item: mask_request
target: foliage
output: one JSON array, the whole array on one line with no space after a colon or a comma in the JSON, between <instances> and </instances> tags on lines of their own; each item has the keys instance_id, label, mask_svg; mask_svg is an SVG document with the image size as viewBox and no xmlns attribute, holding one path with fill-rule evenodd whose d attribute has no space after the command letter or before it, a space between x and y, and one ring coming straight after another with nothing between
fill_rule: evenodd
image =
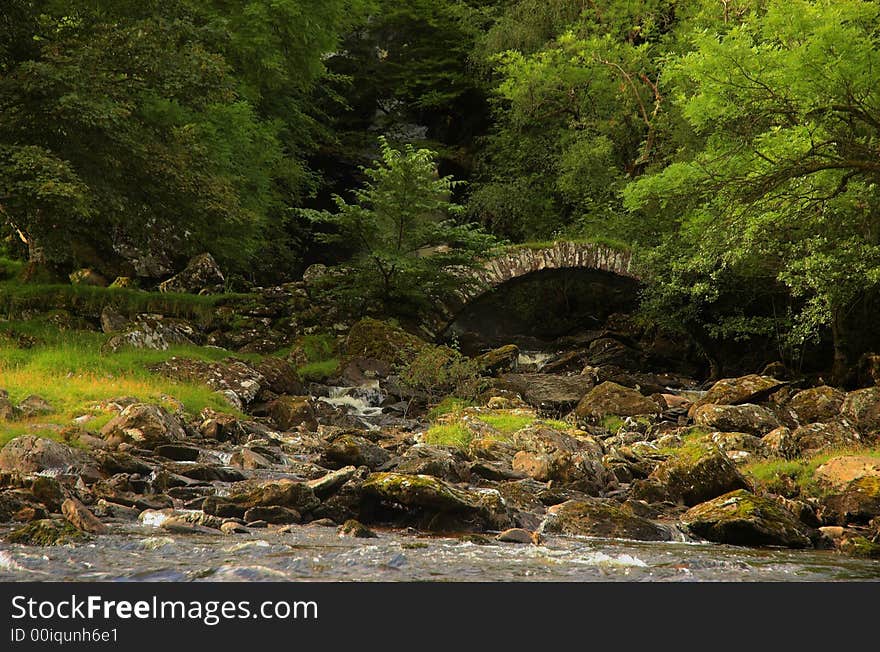
<instances>
[{"instance_id":1,"label":"foliage","mask_svg":"<svg viewBox=\"0 0 880 652\"><path fill-rule=\"evenodd\" d=\"M655 256L668 259L659 266L674 273L658 277L654 297L659 313L671 302L690 312L693 323L706 318L702 307L717 302L729 288L739 285L745 295L756 296L755 288L778 283L801 303L788 306L794 320L784 329L789 344L800 344L831 325L837 338L836 362L845 367L849 357L841 319L880 280L880 236L875 225L880 205L880 168L876 161L876 144L880 138L880 125L875 119L880 103L876 72L880 63L877 28L880 6L859 0L796 2L770 2L766 14L753 16L723 35L696 33L693 51L671 60L664 72L668 92L674 99L695 145L681 150L665 167L626 188L627 205L644 213L663 216L676 226Z\"/></svg>"},{"instance_id":2,"label":"foliage","mask_svg":"<svg viewBox=\"0 0 880 652\"><path fill-rule=\"evenodd\" d=\"M408 145L402 150L396 150L382 137L380 160L372 167L363 171L368 180L363 187L354 192L354 204L339 196L334 196L337 212L309 210L304 212L312 221L334 231L319 236L326 242L351 244L356 250L346 273L326 277L333 283L332 292L351 307L362 310L380 304L386 314L412 315L473 282L461 271L477 266L480 258L495 242L491 236L472 226L457 224L452 218L461 212L461 208L450 200L450 193L456 184L450 177L438 177L433 152Z\"/></svg>"},{"instance_id":3,"label":"foliage","mask_svg":"<svg viewBox=\"0 0 880 652\"><path fill-rule=\"evenodd\" d=\"M480 363L476 360L462 355L457 351L448 347L426 346L419 350L412 360L400 370L400 380L403 385L413 391L427 396L429 401L434 402L442 396L452 396L462 399L473 399L479 392L482 387Z\"/></svg>"}]
</instances>

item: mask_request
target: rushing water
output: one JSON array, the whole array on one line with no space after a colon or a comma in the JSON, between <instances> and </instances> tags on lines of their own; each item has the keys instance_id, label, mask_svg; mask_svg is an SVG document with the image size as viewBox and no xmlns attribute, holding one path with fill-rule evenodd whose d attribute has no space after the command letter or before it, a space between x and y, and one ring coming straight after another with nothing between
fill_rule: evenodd
<instances>
[{"instance_id":1,"label":"rushing water","mask_svg":"<svg viewBox=\"0 0 880 652\"><path fill-rule=\"evenodd\" d=\"M540 546L502 543L481 545L453 538L426 538L404 532L380 531L377 539L339 538L333 528L302 526L287 534L268 530L248 535L173 534L145 525L126 525L117 534L101 536L91 543L43 548L0 543L0 581L439 581L880 581L880 562L845 557L830 551L757 550L708 544L678 543L647 543L628 541L551 537Z\"/></svg>"}]
</instances>

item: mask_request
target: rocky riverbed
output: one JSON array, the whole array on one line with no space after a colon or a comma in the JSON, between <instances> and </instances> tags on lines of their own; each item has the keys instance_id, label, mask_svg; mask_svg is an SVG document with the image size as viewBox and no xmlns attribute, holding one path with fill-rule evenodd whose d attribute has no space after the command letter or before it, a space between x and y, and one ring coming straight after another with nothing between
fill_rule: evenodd
<instances>
[{"instance_id":1,"label":"rocky riverbed","mask_svg":"<svg viewBox=\"0 0 880 652\"><path fill-rule=\"evenodd\" d=\"M305 384L282 357L208 363L174 358L155 367L155 373L203 381L244 412L240 415L207 411L195 416L130 397L109 397L100 407L111 417L98 429L86 417L48 437L36 432L10 440L0 452L0 579L61 579L230 580L251 579L563 579L696 580L880 579L880 463L874 434L880 429L880 386L846 393L823 385L810 387L766 373L721 380L705 390L683 374L640 371L636 348L617 339L597 336L588 347L543 355L523 354L512 344L476 358L479 393L474 400L428 414L430 395L401 381L398 371L405 358L441 350L391 325L365 319L345 335L342 364L325 382ZM37 395L16 405L0 392L2 419L15 420L42 406Z\"/></svg>"}]
</instances>

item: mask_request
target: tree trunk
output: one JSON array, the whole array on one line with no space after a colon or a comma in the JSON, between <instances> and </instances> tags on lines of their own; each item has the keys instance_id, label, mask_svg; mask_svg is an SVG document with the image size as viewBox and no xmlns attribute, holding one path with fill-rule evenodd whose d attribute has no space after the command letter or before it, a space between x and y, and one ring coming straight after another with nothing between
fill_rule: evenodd
<instances>
[{"instance_id":1,"label":"tree trunk","mask_svg":"<svg viewBox=\"0 0 880 652\"><path fill-rule=\"evenodd\" d=\"M847 386L851 384L853 374L853 370L851 365L848 335L844 321L843 310L836 308L832 310L832 320L831 327L833 342L832 382L838 386Z\"/></svg>"}]
</instances>

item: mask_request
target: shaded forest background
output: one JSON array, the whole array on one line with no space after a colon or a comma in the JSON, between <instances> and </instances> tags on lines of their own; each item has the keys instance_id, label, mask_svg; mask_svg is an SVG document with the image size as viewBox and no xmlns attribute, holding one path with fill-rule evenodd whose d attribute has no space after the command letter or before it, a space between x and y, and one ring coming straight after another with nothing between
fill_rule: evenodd
<instances>
[{"instance_id":1,"label":"shaded forest background","mask_svg":"<svg viewBox=\"0 0 880 652\"><path fill-rule=\"evenodd\" d=\"M431 152L413 174L431 198L424 210L449 212L448 230L474 251L495 241L530 243L556 239L590 240L632 251L647 280L641 314L671 331L689 335L710 353L724 341L768 343L791 368L830 363L839 382L849 381L862 354L880 347L875 330L880 274L880 4L872 0L292 0L233 2L223 0L7 0L0 11L0 223L5 257L30 261L28 280L51 280L83 267L155 282L181 268L192 255L208 251L226 271L231 290L297 279L311 263L343 263L357 254L357 241L329 237L342 222L315 217L345 211L377 164L398 165L392 151Z\"/></svg>"}]
</instances>

